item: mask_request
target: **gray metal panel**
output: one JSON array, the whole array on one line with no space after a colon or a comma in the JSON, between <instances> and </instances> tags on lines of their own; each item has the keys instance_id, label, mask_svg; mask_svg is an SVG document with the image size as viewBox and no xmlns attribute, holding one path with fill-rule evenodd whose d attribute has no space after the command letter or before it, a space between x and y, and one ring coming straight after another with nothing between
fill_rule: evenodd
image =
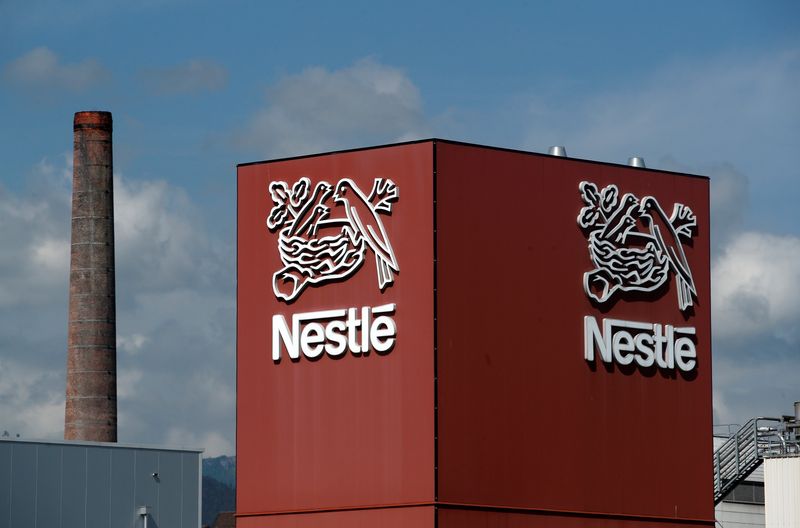
<instances>
[{"instance_id":1,"label":"gray metal panel","mask_svg":"<svg viewBox=\"0 0 800 528\"><path fill-rule=\"evenodd\" d=\"M11 518L11 494L12 486L11 482L12 458L13 445L5 442L0 442L0 526L6 525L10 526Z\"/></svg>"},{"instance_id":2,"label":"gray metal panel","mask_svg":"<svg viewBox=\"0 0 800 528\"><path fill-rule=\"evenodd\" d=\"M194 451L92 443L39 442L0 440L0 527L29 528L37 527L56 528L134 528L142 524L135 507L147 505L151 508L150 528L199 528L200 452ZM151 474L158 472L158 481Z\"/></svg>"},{"instance_id":3,"label":"gray metal panel","mask_svg":"<svg viewBox=\"0 0 800 528\"><path fill-rule=\"evenodd\" d=\"M793 456L782 456L784 457L769 458L765 460L765 517L767 528L792 527L800 526L800 469L800 458Z\"/></svg>"},{"instance_id":4,"label":"gray metal panel","mask_svg":"<svg viewBox=\"0 0 800 528\"><path fill-rule=\"evenodd\" d=\"M140 450L135 453L135 505L137 508L141 506L149 506L152 510L152 518L158 519L158 484L152 475L158 472L158 452L150 450Z\"/></svg>"},{"instance_id":5,"label":"gray metal panel","mask_svg":"<svg viewBox=\"0 0 800 528\"><path fill-rule=\"evenodd\" d=\"M200 525L200 495L199 491L200 481L200 453L181 453L182 463L183 484L182 489L182 521L181 528L198 528Z\"/></svg>"},{"instance_id":6,"label":"gray metal panel","mask_svg":"<svg viewBox=\"0 0 800 528\"><path fill-rule=\"evenodd\" d=\"M37 452L36 493L36 526L46 528L60 527L60 521L61 481L60 483L62 447L57 445L40 445Z\"/></svg>"},{"instance_id":7,"label":"gray metal panel","mask_svg":"<svg viewBox=\"0 0 800 528\"><path fill-rule=\"evenodd\" d=\"M135 451L127 449L113 449L111 457L111 517L110 528L133 528L135 519L134 486Z\"/></svg>"},{"instance_id":8,"label":"gray metal panel","mask_svg":"<svg viewBox=\"0 0 800 528\"><path fill-rule=\"evenodd\" d=\"M765 528L765 509L763 505L756 505L732 503L723 501L715 509L715 516L719 526L726 528Z\"/></svg>"},{"instance_id":9,"label":"gray metal panel","mask_svg":"<svg viewBox=\"0 0 800 528\"><path fill-rule=\"evenodd\" d=\"M62 469L61 480L62 491L61 508L61 526L65 528L72 527L85 527L86 509L86 456L87 448L82 446L66 446L62 447L62 460L61 465Z\"/></svg>"},{"instance_id":10,"label":"gray metal panel","mask_svg":"<svg viewBox=\"0 0 800 528\"><path fill-rule=\"evenodd\" d=\"M36 457L37 445L15 444L13 450L12 474L11 521L10 526L17 528L31 528L35 527L36 477Z\"/></svg>"},{"instance_id":11,"label":"gray metal panel","mask_svg":"<svg viewBox=\"0 0 800 528\"><path fill-rule=\"evenodd\" d=\"M95 448L88 448L87 453L86 465L87 477L86 487L87 495L86 528L107 528L110 522L111 494L110 476L111 454L111 449Z\"/></svg>"},{"instance_id":12,"label":"gray metal panel","mask_svg":"<svg viewBox=\"0 0 800 528\"><path fill-rule=\"evenodd\" d=\"M160 480L158 484L159 500L159 514L156 520L159 527L174 527L179 528L181 524L181 490L182 486L181 453L173 452L159 452L159 474Z\"/></svg>"}]
</instances>

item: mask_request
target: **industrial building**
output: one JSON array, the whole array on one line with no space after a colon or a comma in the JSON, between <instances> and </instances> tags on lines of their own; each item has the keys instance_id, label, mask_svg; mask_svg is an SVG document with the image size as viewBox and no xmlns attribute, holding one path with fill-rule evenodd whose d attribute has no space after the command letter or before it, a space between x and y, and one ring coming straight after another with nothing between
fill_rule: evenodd
<instances>
[{"instance_id":1,"label":"industrial building","mask_svg":"<svg viewBox=\"0 0 800 528\"><path fill-rule=\"evenodd\" d=\"M722 527L743 528L764 528L765 524L764 487L764 470L763 465L759 465L755 470L728 493L715 507L715 518ZM722 446L729 436L714 436L714 443L715 450Z\"/></svg>"},{"instance_id":2,"label":"industrial building","mask_svg":"<svg viewBox=\"0 0 800 528\"><path fill-rule=\"evenodd\" d=\"M700 176L648 169L639 157L621 165L568 158L562 147L543 154L434 139L239 165L237 255L237 525L243 527L531 527L580 528L791 527L800 517L800 403L791 417L756 418L712 444L709 210L709 179ZM76 113L65 432L65 442L0 440L0 526L141 527L198 527L201 512L202 450L117 444L116 353L111 115L103 112Z\"/></svg>"},{"instance_id":3,"label":"industrial building","mask_svg":"<svg viewBox=\"0 0 800 528\"><path fill-rule=\"evenodd\" d=\"M552 147L548 155L435 139L238 165L237 424L237 525L244 527L426 526L435 527L541 526L558 527L796 527L800 524L798 449L800 415L755 419L712 444L709 217L709 183L706 177L648 169L638 156L621 165L568 158L563 147Z\"/></svg>"},{"instance_id":4,"label":"industrial building","mask_svg":"<svg viewBox=\"0 0 800 528\"><path fill-rule=\"evenodd\" d=\"M678 527L715 526L711 468L712 437L709 230L709 181L705 177L646 169L640 161L619 165L435 139L238 166L237 431L237 526L289 527L377 526L388 527Z\"/></svg>"},{"instance_id":5,"label":"industrial building","mask_svg":"<svg viewBox=\"0 0 800 528\"><path fill-rule=\"evenodd\" d=\"M201 454L201 449L160 448L115 443L72 441L32 441L16 440L0 440L0 526L19 528L51 527L94 528L198 528L200 523Z\"/></svg>"},{"instance_id":6,"label":"industrial building","mask_svg":"<svg viewBox=\"0 0 800 528\"><path fill-rule=\"evenodd\" d=\"M790 528L800 525L800 402L794 402L794 414L777 417L757 417L740 426L732 426L725 435L714 436L714 497L717 523L723 528Z\"/></svg>"}]
</instances>

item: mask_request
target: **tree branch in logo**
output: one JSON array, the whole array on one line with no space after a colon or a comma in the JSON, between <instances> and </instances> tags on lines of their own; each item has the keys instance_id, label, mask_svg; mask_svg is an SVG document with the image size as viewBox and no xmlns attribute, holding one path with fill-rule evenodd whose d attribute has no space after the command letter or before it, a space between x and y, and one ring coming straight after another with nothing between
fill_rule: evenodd
<instances>
[{"instance_id":1,"label":"tree branch in logo","mask_svg":"<svg viewBox=\"0 0 800 528\"><path fill-rule=\"evenodd\" d=\"M292 185L291 190L286 182L274 181L268 186L273 205L267 219L268 230L279 232L278 251L284 267L273 274L273 289L277 298L286 302L294 301L307 286L345 279L355 273L365 260L366 248L371 249L375 255L379 287L381 291L392 284L394 274L399 272L399 266L379 214L390 215L393 205L399 198L399 189L390 179L375 178L370 194L366 196L350 178L340 179L335 188L325 181L318 182L312 192L310 179L303 177ZM344 215L331 217L331 207L342 206Z\"/></svg>"},{"instance_id":2,"label":"tree branch in logo","mask_svg":"<svg viewBox=\"0 0 800 528\"><path fill-rule=\"evenodd\" d=\"M583 181L579 186L582 199L585 205L580 212L577 219L579 225L588 236L590 257L596 269L584 274L583 280L585 293L592 299L601 304L609 301L616 292L654 292L668 281L671 272L676 275L678 302L679 309L684 311L690 307L697 295L690 268L683 249L683 241L691 241L696 228L696 217L689 207L675 203L672 214L669 218L654 197L646 196L640 200L629 192L620 198L618 188L614 185L608 185L600 191L594 183Z\"/></svg>"}]
</instances>

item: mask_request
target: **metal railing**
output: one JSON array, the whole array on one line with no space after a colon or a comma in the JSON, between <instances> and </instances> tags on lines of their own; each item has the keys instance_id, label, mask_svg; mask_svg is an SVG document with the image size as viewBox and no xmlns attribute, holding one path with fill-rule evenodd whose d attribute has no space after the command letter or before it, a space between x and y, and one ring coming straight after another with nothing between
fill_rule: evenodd
<instances>
[{"instance_id":1,"label":"metal railing","mask_svg":"<svg viewBox=\"0 0 800 528\"><path fill-rule=\"evenodd\" d=\"M730 437L714 454L714 504L716 505L734 488L751 474L760 464L764 456L769 456L775 447L777 438L780 438L779 429L782 420L778 418L759 417L750 420L734 433Z\"/></svg>"},{"instance_id":2,"label":"metal railing","mask_svg":"<svg viewBox=\"0 0 800 528\"><path fill-rule=\"evenodd\" d=\"M729 435L727 441L714 452L714 505L719 504L732 490L749 476L761 463L764 458L777 457L800 457L800 401L794 403L794 415L785 415L781 418L759 417L750 420L733 433L728 426Z\"/></svg>"}]
</instances>

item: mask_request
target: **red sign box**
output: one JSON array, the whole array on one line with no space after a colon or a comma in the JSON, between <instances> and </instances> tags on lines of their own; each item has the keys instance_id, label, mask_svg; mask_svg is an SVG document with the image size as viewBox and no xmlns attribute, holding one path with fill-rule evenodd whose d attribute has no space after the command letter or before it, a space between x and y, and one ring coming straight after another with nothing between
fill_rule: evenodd
<instances>
[{"instance_id":1,"label":"red sign box","mask_svg":"<svg viewBox=\"0 0 800 528\"><path fill-rule=\"evenodd\" d=\"M238 167L237 399L237 515L240 526L673 526L714 525L711 474L711 378L708 179L701 177L434 140L244 165Z\"/></svg>"}]
</instances>

